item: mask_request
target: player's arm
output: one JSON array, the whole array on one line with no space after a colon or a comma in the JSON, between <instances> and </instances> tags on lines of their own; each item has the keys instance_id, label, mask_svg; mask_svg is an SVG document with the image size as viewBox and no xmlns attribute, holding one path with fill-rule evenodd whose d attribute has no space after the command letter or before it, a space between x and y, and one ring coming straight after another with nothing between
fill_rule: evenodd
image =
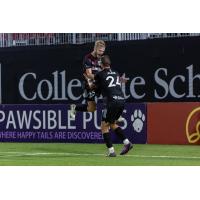
<instances>
[{"instance_id":1,"label":"player's arm","mask_svg":"<svg viewBox=\"0 0 200 200\"><path fill-rule=\"evenodd\" d=\"M85 79L86 80L89 87L91 88L91 85L94 79L94 75L92 73L92 64L90 60L86 58L85 57L83 64L85 69L83 75Z\"/></svg>"},{"instance_id":2,"label":"player's arm","mask_svg":"<svg viewBox=\"0 0 200 200\"><path fill-rule=\"evenodd\" d=\"M96 89L100 88L99 81L99 76L97 73L94 77L94 81L89 85L91 89L93 89L98 90Z\"/></svg>"},{"instance_id":3,"label":"player's arm","mask_svg":"<svg viewBox=\"0 0 200 200\"><path fill-rule=\"evenodd\" d=\"M94 74L92 74L92 69L90 68L86 68L85 75L86 73L87 78L92 79L93 81L94 77Z\"/></svg>"},{"instance_id":4,"label":"player's arm","mask_svg":"<svg viewBox=\"0 0 200 200\"><path fill-rule=\"evenodd\" d=\"M92 64L90 59L86 58L85 57L84 64L85 70L84 74L85 78L94 80L94 75L92 73Z\"/></svg>"},{"instance_id":5,"label":"player's arm","mask_svg":"<svg viewBox=\"0 0 200 200\"><path fill-rule=\"evenodd\" d=\"M94 74L93 76L91 68L87 68L85 72L84 74L83 72L83 77L84 75L85 79L87 82L90 88L92 89L91 85L92 85L94 78Z\"/></svg>"}]
</instances>

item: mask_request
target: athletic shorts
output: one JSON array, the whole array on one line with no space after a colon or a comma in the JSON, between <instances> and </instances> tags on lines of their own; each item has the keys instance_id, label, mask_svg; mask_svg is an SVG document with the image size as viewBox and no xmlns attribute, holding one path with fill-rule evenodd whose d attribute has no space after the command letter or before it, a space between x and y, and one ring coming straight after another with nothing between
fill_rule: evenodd
<instances>
[{"instance_id":1,"label":"athletic shorts","mask_svg":"<svg viewBox=\"0 0 200 200\"><path fill-rule=\"evenodd\" d=\"M112 123L111 124L115 123L122 114L124 109L124 103L114 102L111 102L107 103L106 107L102 112L102 121L104 121L108 123Z\"/></svg>"},{"instance_id":2,"label":"athletic shorts","mask_svg":"<svg viewBox=\"0 0 200 200\"><path fill-rule=\"evenodd\" d=\"M84 98L88 101L95 101L96 93L94 90L85 89L83 95Z\"/></svg>"},{"instance_id":3,"label":"athletic shorts","mask_svg":"<svg viewBox=\"0 0 200 200\"><path fill-rule=\"evenodd\" d=\"M91 90L87 85L87 82L86 81L82 81L83 96L84 99L86 99L86 101L95 101L97 95L95 90Z\"/></svg>"}]
</instances>

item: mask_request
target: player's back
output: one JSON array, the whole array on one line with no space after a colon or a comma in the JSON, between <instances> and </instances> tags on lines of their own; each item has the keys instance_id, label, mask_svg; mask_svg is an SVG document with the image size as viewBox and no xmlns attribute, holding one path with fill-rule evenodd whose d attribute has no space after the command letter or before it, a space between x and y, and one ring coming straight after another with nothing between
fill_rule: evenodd
<instances>
[{"instance_id":1,"label":"player's back","mask_svg":"<svg viewBox=\"0 0 200 200\"><path fill-rule=\"evenodd\" d=\"M117 71L113 70L110 68L105 68L105 69L98 73L97 76L97 81L99 81L99 85L101 92L103 96L103 97L107 98L108 101L114 101L118 100L120 101L124 101L124 95L122 91L121 86L119 75Z\"/></svg>"}]
</instances>

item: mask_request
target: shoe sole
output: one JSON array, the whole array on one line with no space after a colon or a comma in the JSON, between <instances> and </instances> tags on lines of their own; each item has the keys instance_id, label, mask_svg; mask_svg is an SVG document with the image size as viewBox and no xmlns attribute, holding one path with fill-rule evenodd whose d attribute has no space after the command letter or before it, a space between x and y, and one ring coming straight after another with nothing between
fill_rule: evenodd
<instances>
[{"instance_id":1,"label":"shoe sole","mask_svg":"<svg viewBox=\"0 0 200 200\"><path fill-rule=\"evenodd\" d=\"M116 153L115 155L106 155L106 157L117 157Z\"/></svg>"}]
</instances>

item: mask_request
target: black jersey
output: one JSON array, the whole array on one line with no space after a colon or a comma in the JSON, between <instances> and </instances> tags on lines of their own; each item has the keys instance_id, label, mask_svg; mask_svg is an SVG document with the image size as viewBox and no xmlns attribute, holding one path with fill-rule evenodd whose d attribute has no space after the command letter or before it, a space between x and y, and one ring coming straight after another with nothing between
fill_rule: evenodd
<instances>
[{"instance_id":1,"label":"black jersey","mask_svg":"<svg viewBox=\"0 0 200 200\"><path fill-rule=\"evenodd\" d=\"M121 84L119 79L120 79L118 72L109 68L107 68L96 74L95 79L95 84L97 88L98 92L100 92L107 101L124 101L124 95L121 88Z\"/></svg>"}]
</instances>

